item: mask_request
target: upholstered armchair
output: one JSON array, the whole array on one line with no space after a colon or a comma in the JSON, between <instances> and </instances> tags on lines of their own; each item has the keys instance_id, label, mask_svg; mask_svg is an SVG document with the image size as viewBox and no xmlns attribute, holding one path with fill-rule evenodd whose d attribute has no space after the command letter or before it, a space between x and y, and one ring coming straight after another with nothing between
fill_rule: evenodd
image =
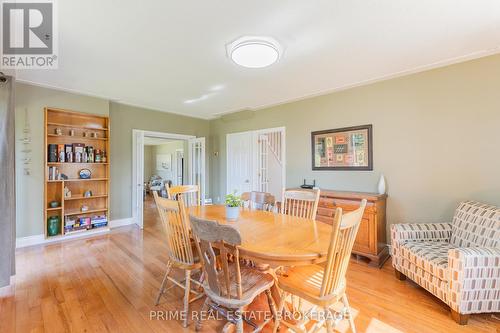
<instances>
[{"instance_id":1,"label":"upholstered armchair","mask_svg":"<svg viewBox=\"0 0 500 333\"><path fill-rule=\"evenodd\" d=\"M453 319L460 324L466 324L470 314L500 312L500 208L472 201L467 201L459 204L455 212L452 223L408 224L396 224L391 226L392 248L392 262L395 269L396 277L402 280L409 278L439 298L450 307Z\"/></svg>"}]
</instances>

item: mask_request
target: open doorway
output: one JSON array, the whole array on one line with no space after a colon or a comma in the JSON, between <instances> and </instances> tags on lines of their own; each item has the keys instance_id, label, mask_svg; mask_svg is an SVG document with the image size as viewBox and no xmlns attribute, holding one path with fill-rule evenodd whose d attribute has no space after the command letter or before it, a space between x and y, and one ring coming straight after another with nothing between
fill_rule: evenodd
<instances>
[{"instance_id":1,"label":"open doorway","mask_svg":"<svg viewBox=\"0 0 500 333\"><path fill-rule=\"evenodd\" d=\"M165 186L168 182L169 186L184 185L188 183L187 174L187 157L188 141L180 139L170 139L151 137L144 137L144 184L145 196L152 196L152 191L157 191L160 196L166 197L166 190Z\"/></svg>"},{"instance_id":2,"label":"open doorway","mask_svg":"<svg viewBox=\"0 0 500 333\"><path fill-rule=\"evenodd\" d=\"M157 214L152 193L156 191L160 196L166 197L166 183L172 186L179 185L194 184L199 186L202 203L205 198L205 138L197 138L193 136L138 130L133 130L133 184L135 184L135 190L132 195L132 209L135 222L140 228L144 227L144 215Z\"/></svg>"}]
</instances>

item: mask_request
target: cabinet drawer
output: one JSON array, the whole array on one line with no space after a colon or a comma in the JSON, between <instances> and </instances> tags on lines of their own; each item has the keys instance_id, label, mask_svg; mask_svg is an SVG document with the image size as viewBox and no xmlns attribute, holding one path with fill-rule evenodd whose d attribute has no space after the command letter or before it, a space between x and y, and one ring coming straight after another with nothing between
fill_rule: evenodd
<instances>
[{"instance_id":1,"label":"cabinet drawer","mask_svg":"<svg viewBox=\"0 0 500 333\"><path fill-rule=\"evenodd\" d=\"M329 209L336 208L336 206L335 199L331 198L326 198L320 197L318 204L318 207L327 208L331 208Z\"/></svg>"},{"instance_id":2,"label":"cabinet drawer","mask_svg":"<svg viewBox=\"0 0 500 333\"><path fill-rule=\"evenodd\" d=\"M317 216L321 216L333 218L335 213L335 209L328 208L318 207L317 212Z\"/></svg>"},{"instance_id":3,"label":"cabinet drawer","mask_svg":"<svg viewBox=\"0 0 500 333\"><path fill-rule=\"evenodd\" d=\"M335 209L338 207L342 208L344 212L348 212L356 209L360 207L361 200L354 200L342 199L327 197L320 197L318 205L318 212L320 208L324 208ZM365 212L372 213L376 213L376 206L374 202L368 202L365 208Z\"/></svg>"},{"instance_id":4,"label":"cabinet drawer","mask_svg":"<svg viewBox=\"0 0 500 333\"><path fill-rule=\"evenodd\" d=\"M318 215L316 217L317 222L318 221L332 225L333 223L333 217L330 217Z\"/></svg>"}]
</instances>

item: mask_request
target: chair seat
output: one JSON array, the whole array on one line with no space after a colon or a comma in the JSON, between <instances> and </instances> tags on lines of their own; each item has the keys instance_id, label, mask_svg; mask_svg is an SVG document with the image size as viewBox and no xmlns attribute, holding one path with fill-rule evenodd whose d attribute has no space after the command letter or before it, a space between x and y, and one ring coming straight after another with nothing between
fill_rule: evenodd
<instances>
[{"instance_id":1,"label":"chair seat","mask_svg":"<svg viewBox=\"0 0 500 333\"><path fill-rule=\"evenodd\" d=\"M237 300L236 269L236 264L229 264L230 284L230 299L226 295L226 290L227 288L222 273L219 278L219 284L221 287L222 296L212 292L210 287L208 285L208 280L204 281L205 288L205 292L211 300L220 305L230 308L240 308L249 304L254 300L254 298L266 290L271 288L274 283L273 277L269 274L261 272L253 268L242 266L241 268L240 266L242 295L241 299Z\"/></svg>"},{"instance_id":2,"label":"chair seat","mask_svg":"<svg viewBox=\"0 0 500 333\"><path fill-rule=\"evenodd\" d=\"M447 242L427 241L429 242L407 242L401 246L401 254L403 258L432 275L444 281L448 281L448 276L447 272L448 268L448 251L457 247Z\"/></svg>"},{"instance_id":3,"label":"chair seat","mask_svg":"<svg viewBox=\"0 0 500 333\"><path fill-rule=\"evenodd\" d=\"M284 291L298 296L314 304L322 306L331 304L338 301L344 292L345 290L345 283L343 283L342 287L331 295L320 297L321 286L323 281L324 267L317 265L307 265L305 266L299 266L288 269L287 272L282 275L278 276L278 287Z\"/></svg>"}]
</instances>

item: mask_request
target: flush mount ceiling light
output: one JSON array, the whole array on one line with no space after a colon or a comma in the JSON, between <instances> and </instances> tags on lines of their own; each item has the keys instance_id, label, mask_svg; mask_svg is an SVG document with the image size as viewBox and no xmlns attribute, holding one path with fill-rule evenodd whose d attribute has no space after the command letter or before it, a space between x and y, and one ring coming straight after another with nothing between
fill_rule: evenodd
<instances>
[{"instance_id":1,"label":"flush mount ceiling light","mask_svg":"<svg viewBox=\"0 0 500 333\"><path fill-rule=\"evenodd\" d=\"M262 68L270 66L279 60L282 54L282 48L276 40L270 37L248 36L244 36L227 45L226 47L228 56L232 59L232 61L241 66L248 68Z\"/></svg>"}]
</instances>

